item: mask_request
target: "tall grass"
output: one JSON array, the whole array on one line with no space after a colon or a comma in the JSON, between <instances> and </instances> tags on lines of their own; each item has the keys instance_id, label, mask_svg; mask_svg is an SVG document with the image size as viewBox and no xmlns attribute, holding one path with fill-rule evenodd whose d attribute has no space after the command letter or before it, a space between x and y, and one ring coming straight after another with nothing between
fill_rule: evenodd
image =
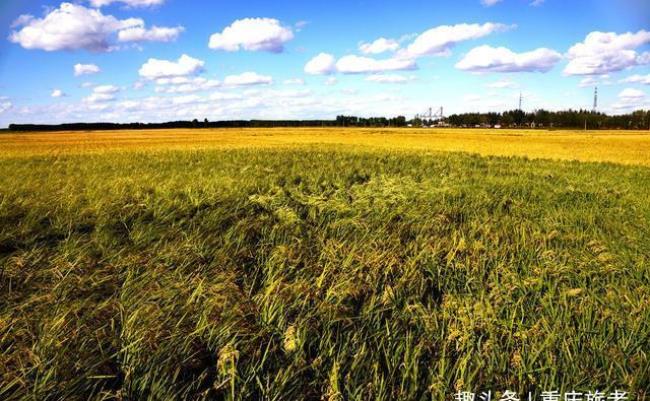
<instances>
[{"instance_id":1,"label":"tall grass","mask_svg":"<svg viewBox=\"0 0 650 401\"><path fill-rule=\"evenodd\" d=\"M650 168L617 165L407 152L345 150L318 146L287 150L260 149L117 152L103 154L15 157L0 160L0 400L443 400L458 390L510 390L514 391L624 389L642 399L650 385Z\"/></svg>"}]
</instances>

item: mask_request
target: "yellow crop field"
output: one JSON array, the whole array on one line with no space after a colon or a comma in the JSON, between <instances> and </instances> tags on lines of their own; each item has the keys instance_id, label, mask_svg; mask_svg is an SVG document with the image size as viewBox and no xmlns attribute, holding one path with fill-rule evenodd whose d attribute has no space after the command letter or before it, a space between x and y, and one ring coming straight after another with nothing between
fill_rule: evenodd
<instances>
[{"instance_id":1,"label":"yellow crop field","mask_svg":"<svg viewBox=\"0 0 650 401\"><path fill-rule=\"evenodd\" d=\"M621 389L644 401L650 384L650 134L645 132L412 129L220 129L2 134L0 147L0 400L194 400L198 401L297 400L452 400L459 390L497 387L523 394L554 390L597 389L611 393Z\"/></svg>"},{"instance_id":2,"label":"yellow crop field","mask_svg":"<svg viewBox=\"0 0 650 401\"><path fill-rule=\"evenodd\" d=\"M263 148L329 145L351 146L373 149L468 152L482 155L505 156L520 156L550 159L612 162L625 164L650 165L650 131L575 131L451 129L295 128L244 128L246 129L157 130L38 133L0 135L0 152L6 156L71 153L89 153L137 150Z\"/></svg>"}]
</instances>

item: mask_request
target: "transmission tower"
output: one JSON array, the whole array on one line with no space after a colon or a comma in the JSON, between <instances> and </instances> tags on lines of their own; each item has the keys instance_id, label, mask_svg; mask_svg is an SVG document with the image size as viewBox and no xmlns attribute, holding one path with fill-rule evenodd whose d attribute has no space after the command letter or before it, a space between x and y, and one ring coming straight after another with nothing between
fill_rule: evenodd
<instances>
[{"instance_id":1,"label":"transmission tower","mask_svg":"<svg viewBox=\"0 0 650 401\"><path fill-rule=\"evenodd\" d=\"M594 94L593 107L592 112L596 113L598 105L598 87L596 86L594 90Z\"/></svg>"},{"instance_id":2,"label":"transmission tower","mask_svg":"<svg viewBox=\"0 0 650 401\"><path fill-rule=\"evenodd\" d=\"M522 101L523 99L522 94L520 91L519 101L519 105L518 110L521 111L522 111Z\"/></svg>"}]
</instances>

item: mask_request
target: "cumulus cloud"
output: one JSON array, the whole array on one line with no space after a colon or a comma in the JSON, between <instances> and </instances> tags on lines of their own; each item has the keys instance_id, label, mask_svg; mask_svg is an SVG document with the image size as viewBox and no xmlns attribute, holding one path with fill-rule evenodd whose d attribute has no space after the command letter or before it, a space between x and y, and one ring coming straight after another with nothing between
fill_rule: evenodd
<instances>
[{"instance_id":1,"label":"cumulus cloud","mask_svg":"<svg viewBox=\"0 0 650 401\"><path fill-rule=\"evenodd\" d=\"M75 65L74 66L74 75L77 76L96 74L102 71L101 70L97 65L93 64L77 64Z\"/></svg>"},{"instance_id":2,"label":"cumulus cloud","mask_svg":"<svg viewBox=\"0 0 650 401\"><path fill-rule=\"evenodd\" d=\"M364 54L378 54L389 51L396 51L399 47L399 42L393 39L387 39L382 37L377 39L371 43L363 43L359 46L359 50Z\"/></svg>"},{"instance_id":3,"label":"cumulus cloud","mask_svg":"<svg viewBox=\"0 0 650 401\"><path fill-rule=\"evenodd\" d=\"M486 45L473 48L465 57L456 64L456 68L467 71L478 72L548 72L562 58L561 54L553 50L545 48L540 48L529 52L519 53L515 53L504 47L496 48Z\"/></svg>"},{"instance_id":4,"label":"cumulus cloud","mask_svg":"<svg viewBox=\"0 0 650 401\"><path fill-rule=\"evenodd\" d=\"M224 78L224 84L232 86L252 85L269 84L273 83L272 77L268 76L261 75L254 72L245 72L238 75L231 75Z\"/></svg>"},{"instance_id":5,"label":"cumulus cloud","mask_svg":"<svg viewBox=\"0 0 650 401\"><path fill-rule=\"evenodd\" d=\"M117 34L118 40L123 41L134 38L138 32L144 32L143 37L147 40L168 41L170 34L170 30L176 30L180 28L163 28L155 27L150 30L146 30L144 20L137 18L131 18L120 20L110 15L104 15L100 10L87 8L81 5L63 2L58 9L52 10L40 19L28 15L20 17L15 28L21 28L12 32L9 37L10 41L18 44L27 49L38 49L48 51L71 50L78 50L82 49L97 52L103 52L115 49L111 42L113 35ZM126 32L120 39L120 34L124 31Z\"/></svg>"},{"instance_id":6,"label":"cumulus cloud","mask_svg":"<svg viewBox=\"0 0 650 401\"><path fill-rule=\"evenodd\" d=\"M427 55L442 56L450 54L451 49L457 44L464 41L481 38L495 32L506 31L509 27L503 24L493 23L486 23L484 24L463 24L439 26L428 30L419 35L407 48L405 54L412 57L417 57Z\"/></svg>"},{"instance_id":7,"label":"cumulus cloud","mask_svg":"<svg viewBox=\"0 0 650 401\"><path fill-rule=\"evenodd\" d=\"M638 53L636 49L650 43L650 32L643 30L633 33L629 32L621 34L610 32L592 32L588 34L583 42L575 44L567 51L567 57L570 61L564 70L566 75L600 75L623 70L634 66L650 64L650 52Z\"/></svg>"},{"instance_id":8,"label":"cumulus cloud","mask_svg":"<svg viewBox=\"0 0 650 401\"><path fill-rule=\"evenodd\" d=\"M324 82L325 85L329 86L333 86L337 84L338 83L338 79L335 77L328 77Z\"/></svg>"},{"instance_id":9,"label":"cumulus cloud","mask_svg":"<svg viewBox=\"0 0 650 401\"><path fill-rule=\"evenodd\" d=\"M216 33L211 36L209 42L209 48L217 50L233 51L237 51L241 49L249 51L266 51L276 53L281 53L284 49L284 44L294 38L291 28L282 26L278 20L270 18L246 18L235 21L220 33Z\"/></svg>"},{"instance_id":10,"label":"cumulus cloud","mask_svg":"<svg viewBox=\"0 0 650 401\"><path fill-rule=\"evenodd\" d=\"M320 53L312 59L305 65L304 70L307 74L314 75L325 75L330 74L336 71L336 62L334 56L330 54L326 53Z\"/></svg>"},{"instance_id":11,"label":"cumulus cloud","mask_svg":"<svg viewBox=\"0 0 650 401\"><path fill-rule=\"evenodd\" d=\"M633 75L629 77L625 78L620 81L622 83L635 83L647 85L650 85L650 74L644 76L642 75Z\"/></svg>"},{"instance_id":12,"label":"cumulus cloud","mask_svg":"<svg viewBox=\"0 0 650 401\"><path fill-rule=\"evenodd\" d=\"M367 77L366 81L379 83L392 84L396 83L397 84L401 84L406 83L415 79L414 77L407 77L402 75L394 74L374 74Z\"/></svg>"},{"instance_id":13,"label":"cumulus cloud","mask_svg":"<svg viewBox=\"0 0 650 401\"><path fill-rule=\"evenodd\" d=\"M167 42L175 41L181 33L185 30L183 26L173 27L159 27L155 26L150 29L146 29L143 27L135 27L129 28L119 31L118 36L118 40L121 42L142 42L146 41Z\"/></svg>"},{"instance_id":14,"label":"cumulus cloud","mask_svg":"<svg viewBox=\"0 0 650 401\"><path fill-rule=\"evenodd\" d=\"M57 98L64 97L65 95L62 90L58 89L54 89L51 94L52 99L53 98Z\"/></svg>"},{"instance_id":15,"label":"cumulus cloud","mask_svg":"<svg viewBox=\"0 0 650 401\"><path fill-rule=\"evenodd\" d=\"M647 101L646 94L642 91L637 89L631 88L627 88L618 93L618 101L611 106L614 110L623 112L630 111L641 108L645 108L649 106Z\"/></svg>"},{"instance_id":16,"label":"cumulus cloud","mask_svg":"<svg viewBox=\"0 0 650 401\"><path fill-rule=\"evenodd\" d=\"M625 89L619 93L618 97L621 99L632 100L637 100L641 99L645 97L645 93L643 91L636 89L631 88L627 88Z\"/></svg>"},{"instance_id":17,"label":"cumulus cloud","mask_svg":"<svg viewBox=\"0 0 650 401\"><path fill-rule=\"evenodd\" d=\"M397 53L391 58L380 60L365 56L349 55L343 57L336 61L333 55L326 53L321 53L312 59L306 64L304 69L306 73L314 75L325 75L337 72L352 74L357 73L377 73L389 71L409 70L418 69L416 59L422 56L429 55L441 56L450 54L451 49L458 43L468 40L483 37L491 33L508 29L506 25L494 23L487 23L483 24L461 24L450 26L440 26L430 29L419 35L408 35L397 41L392 39L380 38L371 43L362 43L359 50L365 54L378 54L387 51L396 51ZM399 50L399 45L401 41L409 40L416 37L407 48Z\"/></svg>"},{"instance_id":18,"label":"cumulus cloud","mask_svg":"<svg viewBox=\"0 0 650 401\"><path fill-rule=\"evenodd\" d=\"M167 78L180 77L194 75L202 71L204 67L204 61L190 57L190 56L184 54L176 61L163 60L151 58L140 68L139 73L140 76L146 79L153 80L161 78Z\"/></svg>"},{"instance_id":19,"label":"cumulus cloud","mask_svg":"<svg viewBox=\"0 0 650 401\"><path fill-rule=\"evenodd\" d=\"M115 100L115 98L114 94L100 93L93 93L82 100L85 101L83 102L90 104L97 104L111 101Z\"/></svg>"},{"instance_id":20,"label":"cumulus cloud","mask_svg":"<svg viewBox=\"0 0 650 401\"><path fill-rule=\"evenodd\" d=\"M112 85L101 85L99 86L95 86L91 94L83 99L83 102L89 105L94 105L93 110L103 110L107 107L105 103L115 100L115 94L119 92L120 88L116 86Z\"/></svg>"},{"instance_id":21,"label":"cumulus cloud","mask_svg":"<svg viewBox=\"0 0 650 401\"><path fill-rule=\"evenodd\" d=\"M362 57L353 55L349 55L343 57L336 62L336 69L340 72L348 74L363 73L373 73L386 71L409 70L417 69L417 65L414 60L410 59L394 58L379 60L367 57Z\"/></svg>"},{"instance_id":22,"label":"cumulus cloud","mask_svg":"<svg viewBox=\"0 0 650 401\"><path fill-rule=\"evenodd\" d=\"M203 77L177 77L173 78L163 78L156 80L156 84L158 85L155 90L158 93L189 93L209 90L220 86L221 82L217 80L203 78Z\"/></svg>"},{"instance_id":23,"label":"cumulus cloud","mask_svg":"<svg viewBox=\"0 0 650 401\"><path fill-rule=\"evenodd\" d=\"M118 2L130 7L149 7L163 4L166 0L89 0L89 3L94 7L100 7L109 5L113 3L117 3Z\"/></svg>"},{"instance_id":24,"label":"cumulus cloud","mask_svg":"<svg viewBox=\"0 0 650 401\"><path fill-rule=\"evenodd\" d=\"M105 94L112 94L116 93L120 91L120 88L116 86L112 85L99 85L101 86L96 86L93 90L94 93Z\"/></svg>"}]
</instances>

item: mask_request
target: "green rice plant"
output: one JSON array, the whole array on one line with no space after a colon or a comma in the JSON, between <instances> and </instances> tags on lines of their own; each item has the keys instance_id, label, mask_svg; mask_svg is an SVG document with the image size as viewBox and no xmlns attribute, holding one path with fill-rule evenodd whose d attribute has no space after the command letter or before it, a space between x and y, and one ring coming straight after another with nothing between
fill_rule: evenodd
<instances>
[{"instance_id":1,"label":"green rice plant","mask_svg":"<svg viewBox=\"0 0 650 401\"><path fill-rule=\"evenodd\" d=\"M0 355L0 400L443 400L462 390L534 392L545 390L626 390L642 401L650 385L650 171L647 167L431 152L309 145L291 148L197 149L122 151L99 153L0 157Z\"/></svg>"}]
</instances>

